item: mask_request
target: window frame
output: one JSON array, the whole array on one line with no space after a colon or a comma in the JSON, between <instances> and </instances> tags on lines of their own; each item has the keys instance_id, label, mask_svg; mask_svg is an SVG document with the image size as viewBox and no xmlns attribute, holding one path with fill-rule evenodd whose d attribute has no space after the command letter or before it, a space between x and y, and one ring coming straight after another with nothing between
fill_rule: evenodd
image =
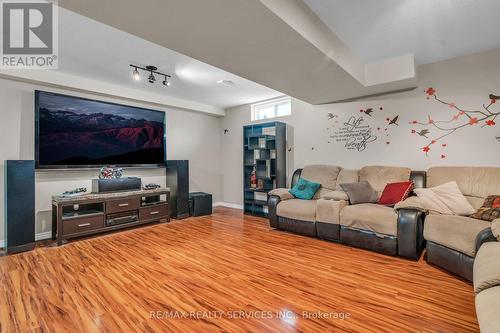
<instances>
[{"instance_id":1,"label":"window frame","mask_svg":"<svg viewBox=\"0 0 500 333\"><path fill-rule=\"evenodd\" d=\"M292 101L290 96L284 96L286 97L281 97L252 104L251 105L251 121L254 122L278 118L286 117L292 115L292 111L291 107ZM259 118L257 117L260 110L267 107L273 107L274 116L266 118ZM290 104L290 113L283 115L278 116L278 107L285 104Z\"/></svg>"}]
</instances>

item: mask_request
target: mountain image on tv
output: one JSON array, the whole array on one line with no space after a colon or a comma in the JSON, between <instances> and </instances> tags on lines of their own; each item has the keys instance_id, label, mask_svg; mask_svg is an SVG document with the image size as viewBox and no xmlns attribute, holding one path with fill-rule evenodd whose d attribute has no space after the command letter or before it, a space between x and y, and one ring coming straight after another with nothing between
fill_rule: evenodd
<instances>
[{"instance_id":1,"label":"mountain image on tv","mask_svg":"<svg viewBox=\"0 0 500 333\"><path fill-rule=\"evenodd\" d=\"M50 93L38 92L37 104L38 108L38 164L42 166L86 166L163 164L165 159L164 132L165 125L163 112L78 98Z\"/></svg>"}]
</instances>

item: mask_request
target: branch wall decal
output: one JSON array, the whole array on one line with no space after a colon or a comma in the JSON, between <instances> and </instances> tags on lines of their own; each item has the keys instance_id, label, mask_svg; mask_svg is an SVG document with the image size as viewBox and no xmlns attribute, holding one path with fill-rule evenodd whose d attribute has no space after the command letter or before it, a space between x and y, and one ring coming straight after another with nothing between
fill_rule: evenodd
<instances>
[{"instance_id":1,"label":"branch wall decal","mask_svg":"<svg viewBox=\"0 0 500 333\"><path fill-rule=\"evenodd\" d=\"M416 134L427 139L431 136L431 140L421 149L427 156L431 150L431 146L436 144L451 135L470 126L480 126L481 128L495 126L496 124L495 120L500 115L500 111L495 112L489 109L500 100L500 96L489 94L489 105L482 104L482 108L475 110L467 110L458 106L453 102L448 102L443 100L438 97L437 92L434 88L430 87L425 91L428 100L433 100L449 107L453 114L451 118L439 120L434 119L429 115L427 121L421 121L413 120L409 124L425 126L423 129L412 129L410 133ZM438 135L433 135L433 129L437 131ZM441 146L446 147L447 143L442 143ZM441 158L446 158L445 154L441 154Z\"/></svg>"}]
</instances>

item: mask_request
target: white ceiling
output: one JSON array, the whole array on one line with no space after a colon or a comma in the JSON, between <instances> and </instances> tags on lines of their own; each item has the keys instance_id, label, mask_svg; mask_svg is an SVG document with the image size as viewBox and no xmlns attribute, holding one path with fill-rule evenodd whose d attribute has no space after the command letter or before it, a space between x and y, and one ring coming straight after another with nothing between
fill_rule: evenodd
<instances>
[{"instance_id":1,"label":"white ceiling","mask_svg":"<svg viewBox=\"0 0 500 333\"><path fill-rule=\"evenodd\" d=\"M500 0L494 0L308 0L304 0L307 4L338 37L364 62L373 62L401 55L413 53L418 64L423 64L492 49L500 48Z\"/></svg>"},{"instance_id":2,"label":"white ceiling","mask_svg":"<svg viewBox=\"0 0 500 333\"><path fill-rule=\"evenodd\" d=\"M119 85L203 103L223 108L254 102L283 95L279 92L171 50L62 8L59 8L59 67L58 71ZM131 63L145 66L150 64L155 65L162 71L172 75L171 87L165 87L160 83L164 79L157 76L157 83L153 85L147 82L147 74L142 75L144 79L139 82L134 81L131 76L133 68L129 67ZM232 80L236 86L229 87L216 82L220 80Z\"/></svg>"}]
</instances>

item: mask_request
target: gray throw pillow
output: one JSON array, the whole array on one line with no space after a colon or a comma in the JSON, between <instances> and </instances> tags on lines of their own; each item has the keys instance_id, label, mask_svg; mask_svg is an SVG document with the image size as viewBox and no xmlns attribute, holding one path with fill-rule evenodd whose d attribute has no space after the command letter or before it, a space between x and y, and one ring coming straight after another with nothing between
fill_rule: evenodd
<instances>
[{"instance_id":1,"label":"gray throw pillow","mask_svg":"<svg viewBox=\"0 0 500 333\"><path fill-rule=\"evenodd\" d=\"M364 203L377 203L379 198L378 197L378 192L373 189L369 182L365 181L360 182L349 183L341 184L340 183L340 187L344 190L343 191L347 193L349 200L352 205Z\"/></svg>"}]
</instances>

